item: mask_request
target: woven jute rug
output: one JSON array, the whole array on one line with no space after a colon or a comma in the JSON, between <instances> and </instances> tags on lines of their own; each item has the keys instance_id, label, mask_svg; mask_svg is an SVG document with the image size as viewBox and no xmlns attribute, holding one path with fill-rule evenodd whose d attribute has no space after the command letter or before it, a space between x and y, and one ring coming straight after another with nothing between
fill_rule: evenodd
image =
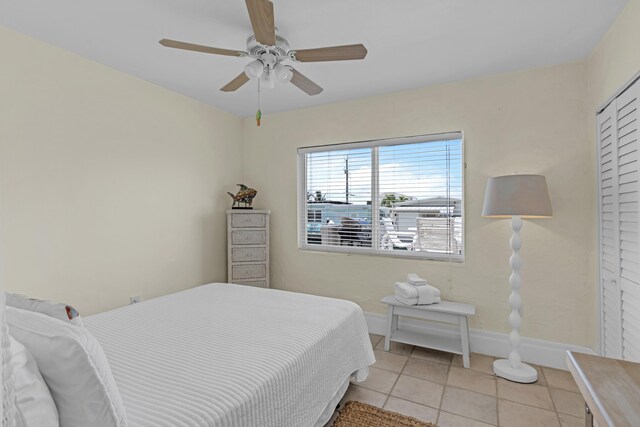
<instances>
[{"instance_id":1,"label":"woven jute rug","mask_svg":"<svg viewBox=\"0 0 640 427\"><path fill-rule=\"evenodd\" d=\"M437 427L434 424L420 421L414 418L388 411L363 403L355 401L350 401L345 404L344 408L340 410L339 415L333 423L333 427Z\"/></svg>"}]
</instances>

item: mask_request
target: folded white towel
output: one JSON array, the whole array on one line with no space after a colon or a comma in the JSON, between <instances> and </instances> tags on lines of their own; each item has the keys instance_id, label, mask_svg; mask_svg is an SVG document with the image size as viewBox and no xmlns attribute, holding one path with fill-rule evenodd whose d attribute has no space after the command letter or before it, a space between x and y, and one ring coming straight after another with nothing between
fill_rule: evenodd
<instances>
[{"instance_id":1,"label":"folded white towel","mask_svg":"<svg viewBox=\"0 0 640 427\"><path fill-rule=\"evenodd\" d=\"M416 287L418 291L418 305L427 304L432 304L440 301L440 291L436 288L432 286L428 285L420 286Z\"/></svg>"},{"instance_id":2,"label":"folded white towel","mask_svg":"<svg viewBox=\"0 0 640 427\"><path fill-rule=\"evenodd\" d=\"M419 294L418 293L418 288L415 286L405 282L396 282L394 285L394 290L396 295L400 295L404 298L418 298Z\"/></svg>"},{"instance_id":3,"label":"folded white towel","mask_svg":"<svg viewBox=\"0 0 640 427\"><path fill-rule=\"evenodd\" d=\"M421 286L426 285L429 283L427 281L416 274L412 273L411 273L407 275L407 282L411 284L417 286Z\"/></svg>"},{"instance_id":4,"label":"folded white towel","mask_svg":"<svg viewBox=\"0 0 640 427\"><path fill-rule=\"evenodd\" d=\"M417 286L404 282L396 282L394 285L394 292L395 298L407 305L419 305L436 303L440 301L440 291L436 288L429 285Z\"/></svg>"}]
</instances>

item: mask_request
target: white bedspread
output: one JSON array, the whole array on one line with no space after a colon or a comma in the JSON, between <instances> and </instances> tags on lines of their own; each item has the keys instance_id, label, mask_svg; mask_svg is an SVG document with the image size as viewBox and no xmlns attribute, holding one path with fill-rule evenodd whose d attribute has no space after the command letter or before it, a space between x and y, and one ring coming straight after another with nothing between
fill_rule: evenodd
<instances>
[{"instance_id":1,"label":"white bedspread","mask_svg":"<svg viewBox=\"0 0 640 427\"><path fill-rule=\"evenodd\" d=\"M207 426L305 427L314 425L329 402L352 373L366 375L368 366L375 361L362 311L356 304L341 300L274 290L224 284L211 284L85 318L84 323L103 346L124 401L130 425L162 427Z\"/></svg>"}]
</instances>

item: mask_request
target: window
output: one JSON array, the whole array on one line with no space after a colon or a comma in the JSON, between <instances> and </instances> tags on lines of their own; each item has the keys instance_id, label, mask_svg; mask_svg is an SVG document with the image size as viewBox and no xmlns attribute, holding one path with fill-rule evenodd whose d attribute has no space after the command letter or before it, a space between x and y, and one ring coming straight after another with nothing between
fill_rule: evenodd
<instances>
[{"instance_id":1,"label":"window","mask_svg":"<svg viewBox=\"0 0 640 427\"><path fill-rule=\"evenodd\" d=\"M363 253L407 257L463 261L464 243L463 190L464 182L463 136L460 131L451 133L304 148L298 149L299 165L299 245L301 249L332 252Z\"/></svg>"}]
</instances>

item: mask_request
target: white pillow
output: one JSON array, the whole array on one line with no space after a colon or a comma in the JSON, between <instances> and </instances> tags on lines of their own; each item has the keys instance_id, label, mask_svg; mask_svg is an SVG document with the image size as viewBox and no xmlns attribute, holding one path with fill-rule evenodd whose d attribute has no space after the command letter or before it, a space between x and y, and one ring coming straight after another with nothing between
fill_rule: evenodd
<instances>
[{"instance_id":1,"label":"white pillow","mask_svg":"<svg viewBox=\"0 0 640 427\"><path fill-rule=\"evenodd\" d=\"M60 320L68 322L78 326L82 326L82 320L77 311L72 306L61 303L57 303L49 301L32 298L27 297L23 295L10 293L6 292L6 305L24 310L42 313Z\"/></svg>"},{"instance_id":2,"label":"white pillow","mask_svg":"<svg viewBox=\"0 0 640 427\"><path fill-rule=\"evenodd\" d=\"M40 313L23 310L12 307L6 307L6 317L10 334L19 341L33 354L43 378L49 389L58 410L60 425L66 427L123 427L127 425L124 406L103 349L93 335L83 326L75 326Z\"/></svg>"},{"instance_id":3,"label":"white pillow","mask_svg":"<svg viewBox=\"0 0 640 427\"><path fill-rule=\"evenodd\" d=\"M14 389L17 411L17 427L24 427L36 426L41 427L59 427L58 412L51 395L40 373L36 362L32 354L19 342L10 336L11 362L14 380Z\"/></svg>"}]
</instances>

